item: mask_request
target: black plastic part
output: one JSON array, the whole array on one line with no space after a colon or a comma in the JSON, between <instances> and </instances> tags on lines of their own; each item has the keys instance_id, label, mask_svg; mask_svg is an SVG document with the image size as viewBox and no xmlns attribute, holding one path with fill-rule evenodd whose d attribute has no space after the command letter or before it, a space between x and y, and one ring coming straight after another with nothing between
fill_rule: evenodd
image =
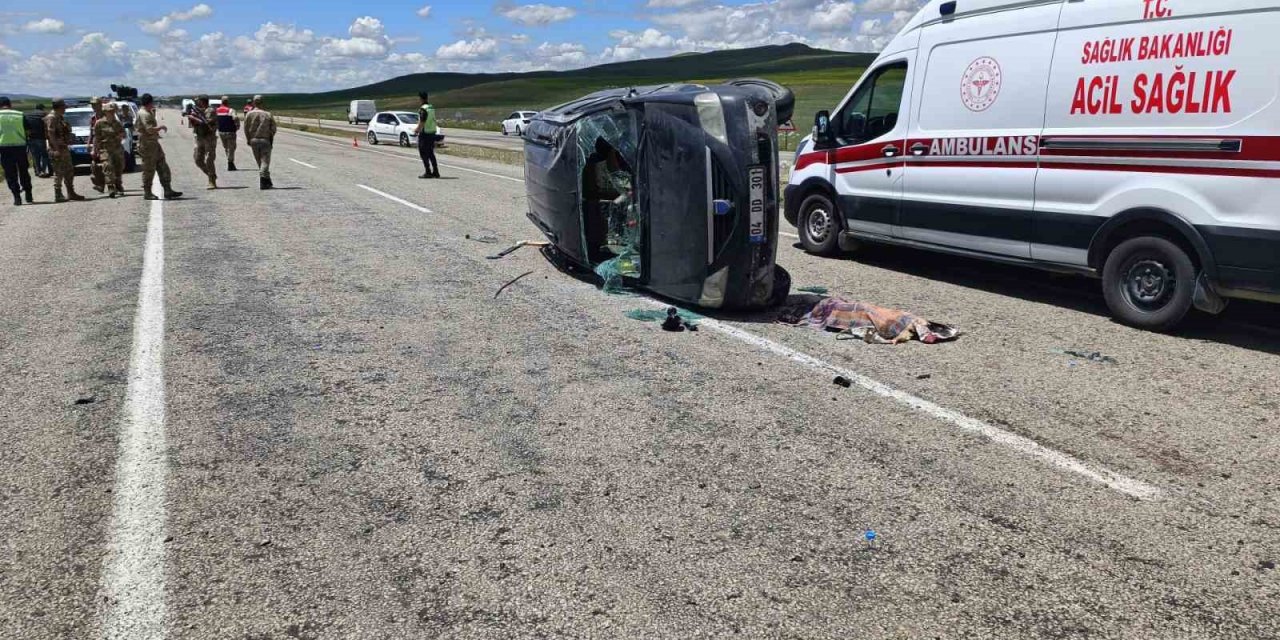
<instances>
[{"instance_id":1,"label":"black plastic part","mask_svg":"<svg viewBox=\"0 0 1280 640\"><path fill-rule=\"evenodd\" d=\"M942 3L939 8L940 14L944 17L948 17L954 15L957 9L957 2L953 0L953 1Z\"/></svg>"},{"instance_id":2,"label":"black plastic part","mask_svg":"<svg viewBox=\"0 0 1280 640\"><path fill-rule=\"evenodd\" d=\"M772 81L755 78L745 78L727 81L727 85L743 88L756 88L765 90L772 98L775 104L777 122L781 124L790 121L794 115L795 101L794 93L788 88Z\"/></svg>"}]
</instances>

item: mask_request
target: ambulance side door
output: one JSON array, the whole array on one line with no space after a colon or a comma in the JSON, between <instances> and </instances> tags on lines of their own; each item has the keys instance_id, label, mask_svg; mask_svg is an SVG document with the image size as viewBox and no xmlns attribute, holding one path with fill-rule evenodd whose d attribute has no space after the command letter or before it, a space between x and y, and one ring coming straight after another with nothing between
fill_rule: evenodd
<instances>
[{"instance_id":1,"label":"ambulance side door","mask_svg":"<svg viewBox=\"0 0 1280 640\"><path fill-rule=\"evenodd\" d=\"M1029 259L1033 228L1035 185L1047 87L1062 3L1048 3L1009 10L988 12L937 22L924 28L919 42L916 81L917 103L911 117L903 201L897 232L901 237L926 244Z\"/></svg>"}]
</instances>

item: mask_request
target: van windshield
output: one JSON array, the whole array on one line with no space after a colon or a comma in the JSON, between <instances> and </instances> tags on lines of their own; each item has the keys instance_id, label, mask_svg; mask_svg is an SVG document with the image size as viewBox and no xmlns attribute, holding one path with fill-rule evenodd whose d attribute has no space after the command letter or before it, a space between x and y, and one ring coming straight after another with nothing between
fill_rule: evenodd
<instances>
[{"instance_id":1,"label":"van windshield","mask_svg":"<svg viewBox=\"0 0 1280 640\"><path fill-rule=\"evenodd\" d=\"M857 143L872 140L892 131L897 125L907 74L906 63L890 65L875 71L875 76L862 84L837 119L838 135L845 143Z\"/></svg>"},{"instance_id":2,"label":"van windshield","mask_svg":"<svg viewBox=\"0 0 1280 640\"><path fill-rule=\"evenodd\" d=\"M64 115L68 123L73 128L89 128L92 116L92 111L83 111L69 112Z\"/></svg>"}]
</instances>

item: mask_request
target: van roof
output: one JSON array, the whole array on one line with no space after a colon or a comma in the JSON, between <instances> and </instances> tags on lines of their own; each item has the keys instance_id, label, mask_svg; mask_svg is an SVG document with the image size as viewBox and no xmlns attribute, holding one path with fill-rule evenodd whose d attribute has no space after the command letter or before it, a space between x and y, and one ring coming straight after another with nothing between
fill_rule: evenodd
<instances>
[{"instance_id":1,"label":"van roof","mask_svg":"<svg viewBox=\"0 0 1280 640\"><path fill-rule=\"evenodd\" d=\"M1007 9L1019 8L1034 4L1060 3L1065 0L1043 0L1039 3L1026 0L957 0L956 5L956 10L952 17L958 17ZM903 28L900 33L908 33L925 25L943 18L940 10L942 5L953 0L929 0ZM892 45L885 50L892 50Z\"/></svg>"}]
</instances>

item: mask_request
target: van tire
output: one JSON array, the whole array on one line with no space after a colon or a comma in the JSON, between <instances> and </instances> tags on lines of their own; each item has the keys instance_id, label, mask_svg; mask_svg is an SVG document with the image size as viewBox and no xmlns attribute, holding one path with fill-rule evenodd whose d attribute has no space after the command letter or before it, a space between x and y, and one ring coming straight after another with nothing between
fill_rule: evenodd
<instances>
[{"instance_id":1,"label":"van tire","mask_svg":"<svg viewBox=\"0 0 1280 640\"><path fill-rule=\"evenodd\" d=\"M408 148L410 146L408 134L402 132L400 135L399 146Z\"/></svg>"},{"instance_id":2,"label":"van tire","mask_svg":"<svg viewBox=\"0 0 1280 640\"><path fill-rule=\"evenodd\" d=\"M815 193L808 196L802 201L797 218L797 225L801 242L807 252L824 256L831 256L839 253L839 240L841 225L838 212L831 199L825 193Z\"/></svg>"},{"instance_id":3,"label":"van tire","mask_svg":"<svg viewBox=\"0 0 1280 640\"><path fill-rule=\"evenodd\" d=\"M1140 236L1121 243L1109 254L1103 272L1104 297L1112 313L1121 322L1132 327L1161 332L1171 330L1183 320L1192 308L1197 275L1195 265L1185 250L1166 238L1155 236Z\"/></svg>"}]
</instances>

